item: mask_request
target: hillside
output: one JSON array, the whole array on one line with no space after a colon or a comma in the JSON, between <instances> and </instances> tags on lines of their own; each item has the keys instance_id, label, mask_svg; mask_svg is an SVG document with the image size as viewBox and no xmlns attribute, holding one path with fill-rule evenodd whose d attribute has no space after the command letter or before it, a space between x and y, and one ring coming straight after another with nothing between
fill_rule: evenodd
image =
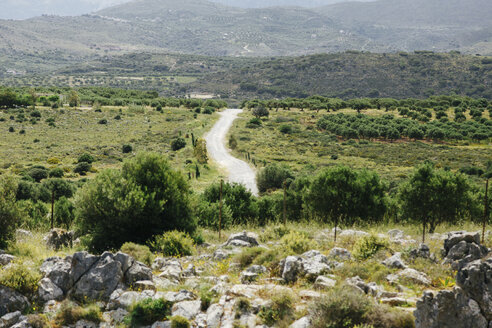
<instances>
[{"instance_id":1,"label":"hillside","mask_svg":"<svg viewBox=\"0 0 492 328\"><path fill-rule=\"evenodd\" d=\"M367 3L341 3L314 9L295 7L255 8L241 8L200 0L136 0L104 9L93 14L73 17L43 16L21 21L0 20L0 71L17 71L31 73L45 72L73 64L117 56L137 51L155 51L220 56L262 57L275 56L294 56L319 53L332 53L353 50L377 52L388 52L422 50L444 51L457 50L467 53L492 54L492 28L488 18L492 4L484 0L474 0L465 4L452 0L451 5L441 0L408 3L401 0L383 0Z\"/></svg>"},{"instance_id":2,"label":"hillside","mask_svg":"<svg viewBox=\"0 0 492 328\"><path fill-rule=\"evenodd\" d=\"M189 86L194 90L229 93L233 98L270 97L300 97L319 94L346 98L355 97L420 97L436 94L448 94L453 93L471 96L492 98L491 90L487 87L492 81L492 60L486 57L466 56L455 53L448 54L423 52L415 53L379 54L349 52L340 54L329 54L267 60L249 67L208 75Z\"/></svg>"}]
</instances>

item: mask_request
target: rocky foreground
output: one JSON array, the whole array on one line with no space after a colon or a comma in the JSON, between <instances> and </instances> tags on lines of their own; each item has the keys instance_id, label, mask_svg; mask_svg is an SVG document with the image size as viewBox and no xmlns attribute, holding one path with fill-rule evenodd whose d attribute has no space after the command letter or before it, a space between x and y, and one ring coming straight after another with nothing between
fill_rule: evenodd
<instances>
[{"instance_id":1,"label":"rocky foreground","mask_svg":"<svg viewBox=\"0 0 492 328\"><path fill-rule=\"evenodd\" d=\"M132 305L144 299L164 299L172 303L172 315L187 318L193 327L267 327L258 316L260 309L270 307L270 295L280 291L293 292L300 299L295 306L298 313L306 313L289 326L299 328L311 326L311 315L308 305L336 286L344 284L387 305L414 312L416 328L469 327L492 327L492 259L485 258L489 250L480 244L479 233L453 232L444 237L441 260L424 244L411 248L408 253L414 258L422 258L441 265L449 265L457 271L456 286L437 291L428 276L405 263L401 253L395 253L380 262L394 271L385 278L391 291L374 282L368 282L355 275L342 281L334 272L352 258L351 252L343 248L333 248L327 252L312 250L296 256L288 256L280 262L278 272L272 273L263 265L251 265L242 269L231 258L245 249L253 247L269 247L260 244L258 237L252 233L243 232L231 235L225 244L207 247L212 252L185 258L156 258L150 267L121 252L114 254L107 252L99 256L80 251L66 257L53 257L45 259L39 270L43 273L36 294L31 299L10 288L0 285L0 327L33 327L25 315L26 310L40 305L39 311L48 315L58 312L63 301L69 299L79 303L95 302L103 312L103 321L98 323L83 320L75 323L73 327L115 327L121 325ZM196 291L204 284L210 285L210 291L217 295L217 301L205 307ZM394 243L409 244L413 242L400 231L392 230L387 234ZM430 289L418 297L411 296L402 281ZM16 261L14 256L3 253L0 257L0 266L7 267ZM171 321L154 322L151 327L171 327ZM366 233L360 231L346 230L340 234L358 236ZM249 302L248 308L239 310L237 303L245 299ZM300 278L313 282L309 287L297 283Z\"/></svg>"}]
</instances>

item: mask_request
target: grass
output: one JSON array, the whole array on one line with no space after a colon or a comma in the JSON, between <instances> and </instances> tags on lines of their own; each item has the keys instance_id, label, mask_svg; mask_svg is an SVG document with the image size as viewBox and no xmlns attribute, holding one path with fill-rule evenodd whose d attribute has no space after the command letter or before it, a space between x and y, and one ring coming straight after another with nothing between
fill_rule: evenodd
<instances>
[{"instance_id":1,"label":"grass","mask_svg":"<svg viewBox=\"0 0 492 328\"><path fill-rule=\"evenodd\" d=\"M324 167L341 164L350 166L357 169L367 168L375 171L384 179L389 182L391 187L408 176L415 166L429 160L436 162L436 167L448 167L455 170L468 166L482 166L486 159L490 157L491 146L485 143L477 144L470 144L466 142L448 143L434 143L419 141L415 142L409 141L386 142L382 141L366 141L360 142L353 140L347 141L331 137L317 129L316 122L327 112L303 111L298 110L284 111L270 111L270 117L264 121L262 127L254 129L246 128L247 122L253 117L247 109L234 124L230 132L235 137L238 145L232 154L242 159L247 159L249 154L251 164L257 167L261 167L269 163L280 163L288 165L295 171L311 174ZM279 129L288 120L295 131L289 134L283 134ZM369 115L378 115L384 111L368 110L364 112Z\"/></svg>"},{"instance_id":2,"label":"grass","mask_svg":"<svg viewBox=\"0 0 492 328\"><path fill-rule=\"evenodd\" d=\"M65 172L65 176L71 179L81 178L72 171L79 155L89 153L96 159L89 177L101 170L108 168L118 168L124 159L140 151L153 151L167 154L172 166L186 174L195 172L195 163L191 138L191 132L197 139L211 128L217 116L199 114L195 120L193 111L181 108L166 108L160 113L150 108L143 108L137 111L127 107L103 107L101 112L96 112L91 109L70 109L54 110L46 108L38 108L42 117L35 125L29 122L31 110L26 110L22 113L18 110L1 111L0 116L7 120L0 122L0 130L6 130L0 142L0 172L19 174L24 170L34 165L41 165L49 167L61 167ZM200 165L200 180L191 179L194 190L201 190L218 175L215 166L211 163L207 165ZM188 146L176 152L171 151L171 141L178 136L184 137ZM20 113L29 120L22 122L10 121L10 116L17 117ZM134 152L123 155L122 146L126 144L131 145ZM106 119L109 124L97 124L101 119ZM50 126L46 119L53 119L55 126ZM15 133L7 133L9 127L14 127ZM25 134L17 133L24 128ZM114 118L120 114L120 121ZM54 162L59 164L49 164Z\"/></svg>"}]
</instances>

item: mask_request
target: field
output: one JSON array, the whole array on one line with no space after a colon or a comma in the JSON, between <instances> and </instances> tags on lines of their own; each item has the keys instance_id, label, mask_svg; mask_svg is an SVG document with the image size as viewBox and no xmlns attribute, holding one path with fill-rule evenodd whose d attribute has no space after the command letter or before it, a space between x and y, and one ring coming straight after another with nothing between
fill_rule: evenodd
<instances>
[{"instance_id":1,"label":"field","mask_svg":"<svg viewBox=\"0 0 492 328\"><path fill-rule=\"evenodd\" d=\"M191 141L191 132L197 139L210 129L216 119L215 115L198 114L196 119L192 110L181 108L164 108L161 113L150 107L136 106L126 107L102 107L101 112L97 112L91 107L55 109L40 106L36 110L41 116L33 125L31 121L18 122L20 115L29 119L34 111L30 109L16 109L0 112L0 129L2 133L0 144L0 167L3 172L19 173L34 165L63 168L68 178L79 179L79 175L72 172L79 156L85 153L91 154L96 159L89 177L106 168L118 168L123 160L140 151L151 151L167 154L173 167L182 170L184 174L195 171L195 163ZM194 187L201 189L202 182L214 177L218 174L214 166L204 165L200 180L193 180ZM180 136L186 139L187 147L176 152L171 150L171 141ZM132 153L124 154L121 147L126 144L131 145L133 149ZM8 132L11 126L15 132ZM107 124L101 124L105 119Z\"/></svg>"},{"instance_id":2,"label":"field","mask_svg":"<svg viewBox=\"0 0 492 328\"><path fill-rule=\"evenodd\" d=\"M317 171L323 167L343 164L360 169L365 168L374 170L386 180L392 183L396 183L407 177L414 167L428 160L435 162L437 167L448 167L453 170L458 170L463 167L480 166L488 159L492 159L491 146L487 142L473 143L465 141L457 142L439 142L400 140L392 142L384 140L344 140L340 138L336 138L318 129L316 123L327 111L303 111L294 109L289 111L279 110L270 111L270 115L259 128L247 128L248 122L253 117L250 111L245 111L242 115L243 119L236 121L230 133L236 138L238 145L234 152L239 158L247 158L248 151L251 162L260 167L268 163L282 163L303 174L309 174ZM383 115L384 111L374 109L368 110L364 113L371 116ZM288 125L292 127L292 133L281 133L280 126ZM343 109L335 113L357 114L354 110ZM332 111L329 115L335 115Z\"/></svg>"}]
</instances>

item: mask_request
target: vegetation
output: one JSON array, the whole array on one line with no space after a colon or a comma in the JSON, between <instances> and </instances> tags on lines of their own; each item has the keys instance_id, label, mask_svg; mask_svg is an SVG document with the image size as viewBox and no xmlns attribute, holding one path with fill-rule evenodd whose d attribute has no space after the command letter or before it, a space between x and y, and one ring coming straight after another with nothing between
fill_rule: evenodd
<instances>
[{"instance_id":1,"label":"vegetation","mask_svg":"<svg viewBox=\"0 0 492 328\"><path fill-rule=\"evenodd\" d=\"M164 321L170 316L171 312L172 303L162 299L153 299L149 298L138 302L133 305L128 316L125 321L129 324L130 327L138 327L144 325L150 325L157 321Z\"/></svg>"},{"instance_id":2,"label":"vegetation","mask_svg":"<svg viewBox=\"0 0 492 328\"><path fill-rule=\"evenodd\" d=\"M139 245L131 242L125 242L121 247L121 252L128 254L138 261L139 261L147 265L147 266L151 266L152 263L154 259L154 255L153 254L150 250L148 246L143 245Z\"/></svg>"},{"instance_id":3,"label":"vegetation","mask_svg":"<svg viewBox=\"0 0 492 328\"><path fill-rule=\"evenodd\" d=\"M156 236L150 243L151 248L155 251L161 253L167 257L176 257L189 256L194 253L194 243L187 233L176 231L170 231L160 235Z\"/></svg>"},{"instance_id":4,"label":"vegetation","mask_svg":"<svg viewBox=\"0 0 492 328\"><path fill-rule=\"evenodd\" d=\"M16 203L17 183L13 177L7 176L0 176L0 247L4 248L9 241L13 239L15 230L21 219L21 213L18 208Z\"/></svg>"},{"instance_id":5,"label":"vegetation","mask_svg":"<svg viewBox=\"0 0 492 328\"><path fill-rule=\"evenodd\" d=\"M8 287L28 297L34 296L38 288L38 283L41 278L40 273L24 264L20 263L13 263L15 264L0 269L0 285Z\"/></svg>"},{"instance_id":6,"label":"vegetation","mask_svg":"<svg viewBox=\"0 0 492 328\"><path fill-rule=\"evenodd\" d=\"M102 321L102 314L100 308L95 304L91 304L87 306L83 307L76 304L70 301L62 302L59 310L56 314L54 319L54 323L58 326L62 326L73 325L80 320L86 320L97 324Z\"/></svg>"}]
</instances>

